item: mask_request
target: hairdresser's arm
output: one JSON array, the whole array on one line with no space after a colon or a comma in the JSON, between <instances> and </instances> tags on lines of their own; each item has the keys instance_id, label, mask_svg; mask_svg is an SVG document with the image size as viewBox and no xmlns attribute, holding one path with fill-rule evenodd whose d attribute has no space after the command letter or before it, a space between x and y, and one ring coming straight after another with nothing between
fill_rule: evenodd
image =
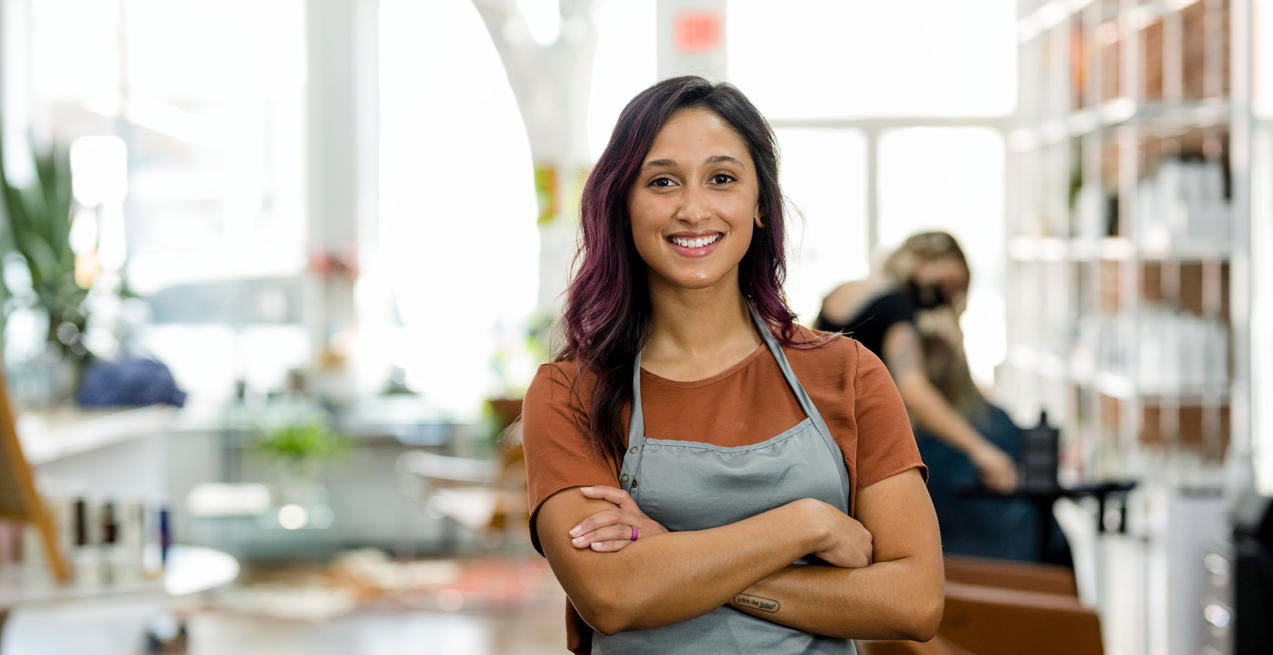
<instances>
[{"instance_id":1,"label":"hairdresser's arm","mask_svg":"<svg viewBox=\"0 0 1273 655\"><path fill-rule=\"evenodd\" d=\"M980 435L946 400L930 382L925 372L919 336L913 325L899 322L888 329L883 343L884 361L911 415L919 425L938 438L967 455L980 471L987 486L1000 491L1010 492L1016 485L1015 464L1003 451Z\"/></svg>"},{"instance_id":2,"label":"hairdresser's arm","mask_svg":"<svg viewBox=\"0 0 1273 655\"><path fill-rule=\"evenodd\" d=\"M936 517L919 471L913 468L860 490L856 516L874 537L874 563L864 568L790 565L750 587L731 601L731 606L758 617L807 632L829 636L862 639L901 639L927 641L933 637L941 620L944 604L944 589L941 545Z\"/></svg>"},{"instance_id":3,"label":"hairdresser's arm","mask_svg":"<svg viewBox=\"0 0 1273 655\"><path fill-rule=\"evenodd\" d=\"M535 528L545 554L555 574L583 619L594 629L605 634L667 626L704 615L731 601L737 594L810 552L842 565L866 565L870 555L870 538L856 521L827 504L814 500L800 500L734 524L712 529L661 534L637 540L618 552L602 552L574 547L569 532L587 518L615 509L616 505L600 499L585 497L579 488L570 488L549 497L537 511Z\"/></svg>"}]
</instances>

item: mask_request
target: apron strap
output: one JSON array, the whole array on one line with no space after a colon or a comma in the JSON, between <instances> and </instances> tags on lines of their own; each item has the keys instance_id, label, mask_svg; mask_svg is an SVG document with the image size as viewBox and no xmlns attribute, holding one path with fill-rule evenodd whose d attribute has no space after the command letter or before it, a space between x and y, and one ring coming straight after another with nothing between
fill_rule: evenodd
<instances>
[{"instance_id":1,"label":"apron strap","mask_svg":"<svg viewBox=\"0 0 1273 655\"><path fill-rule=\"evenodd\" d=\"M621 488L630 493L636 499L637 492L633 489L640 463L640 455L644 452L645 438L640 384L641 364L641 356L639 352L634 360L633 373L631 412L627 445L619 477ZM640 484L635 484L637 490Z\"/></svg>"},{"instance_id":2,"label":"apron strap","mask_svg":"<svg viewBox=\"0 0 1273 655\"><path fill-rule=\"evenodd\" d=\"M848 512L848 503L850 495L850 481L843 454L818 410L803 388L793 371L781 347L751 301L747 298L746 303L757 329L777 362L786 380L806 414L811 420L831 453L835 457L840 475L846 504L845 511Z\"/></svg>"}]
</instances>

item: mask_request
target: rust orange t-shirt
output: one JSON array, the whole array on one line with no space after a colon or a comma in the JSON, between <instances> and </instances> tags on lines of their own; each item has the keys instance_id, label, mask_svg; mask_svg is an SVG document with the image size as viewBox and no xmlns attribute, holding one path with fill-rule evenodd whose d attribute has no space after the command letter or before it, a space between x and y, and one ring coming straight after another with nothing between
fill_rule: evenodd
<instances>
[{"instance_id":1,"label":"rust orange t-shirt","mask_svg":"<svg viewBox=\"0 0 1273 655\"><path fill-rule=\"evenodd\" d=\"M828 426L845 459L850 479L850 513L860 489L915 467L927 478L904 405L887 369L875 355L851 338L839 337L820 347L808 349L783 348L791 368ZM726 447L749 445L768 440L802 421L806 417L769 349L763 344L741 362L710 378L691 382L672 381L641 370L642 403L646 434L649 438L704 442ZM589 374L575 386L578 367L573 361L542 365L527 392L523 407L523 445L525 449L531 517L531 538L541 553L534 518L542 502L563 489L594 485L620 486L614 465L595 454L589 442L588 411L591 403ZM577 654L590 651L591 632L570 606L567 610L568 647ZM800 327L795 340L815 339L825 334ZM623 411L622 424L627 425L631 406Z\"/></svg>"}]
</instances>

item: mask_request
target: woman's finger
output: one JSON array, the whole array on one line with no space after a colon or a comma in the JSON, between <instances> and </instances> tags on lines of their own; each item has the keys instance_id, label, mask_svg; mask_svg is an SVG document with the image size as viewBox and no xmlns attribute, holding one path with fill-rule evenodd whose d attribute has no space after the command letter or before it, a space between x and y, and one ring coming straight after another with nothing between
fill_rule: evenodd
<instances>
[{"instance_id":1,"label":"woman's finger","mask_svg":"<svg viewBox=\"0 0 1273 655\"><path fill-rule=\"evenodd\" d=\"M590 545L593 551L600 552L616 552L633 543L629 540L614 540L610 541L595 542Z\"/></svg>"},{"instance_id":2,"label":"woman's finger","mask_svg":"<svg viewBox=\"0 0 1273 655\"><path fill-rule=\"evenodd\" d=\"M627 514L621 509L616 508L608 510L604 510L585 519L568 532L572 538L591 532L599 528L619 523L625 520L630 524L632 522Z\"/></svg>"},{"instance_id":3,"label":"woman's finger","mask_svg":"<svg viewBox=\"0 0 1273 655\"><path fill-rule=\"evenodd\" d=\"M582 487L581 490L586 497L597 499L603 499L616 505L623 509L631 511L637 509L636 504L628 493L620 489L614 487L602 485L588 487Z\"/></svg>"},{"instance_id":4,"label":"woman's finger","mask_svg":"<svg viewBox=\"0 0 1273 655\"><path fill-rule=\"evenodd\" d=\"M631 541L632 531L632 526L616 524L600 528L572 539L572 544L577 548L586 548L592 543L608 541L627 540Z\"/></svg>"}]
</instances>

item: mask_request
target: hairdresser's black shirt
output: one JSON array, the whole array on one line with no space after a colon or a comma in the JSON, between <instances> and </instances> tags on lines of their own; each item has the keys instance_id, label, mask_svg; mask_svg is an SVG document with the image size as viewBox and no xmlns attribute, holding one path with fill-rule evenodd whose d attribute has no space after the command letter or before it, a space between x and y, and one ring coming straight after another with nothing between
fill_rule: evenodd
<instances>
[{"instance_id":1,"label":"hairdresser's black shirt","mask_svg":"<svg viewBox=\"0 0 1273 655\"><path fill-rule=\"evenodd\" d=\"M856 340L881 359L885 359L883 351L883 342L888 329L899 323L914 323L916 308L910 298L898 291L893 291L876 298L844 324L839 324L829 321L820 313L815 324L815 329L823 331L844 333Z\"/></svg>"}]
</instances>

